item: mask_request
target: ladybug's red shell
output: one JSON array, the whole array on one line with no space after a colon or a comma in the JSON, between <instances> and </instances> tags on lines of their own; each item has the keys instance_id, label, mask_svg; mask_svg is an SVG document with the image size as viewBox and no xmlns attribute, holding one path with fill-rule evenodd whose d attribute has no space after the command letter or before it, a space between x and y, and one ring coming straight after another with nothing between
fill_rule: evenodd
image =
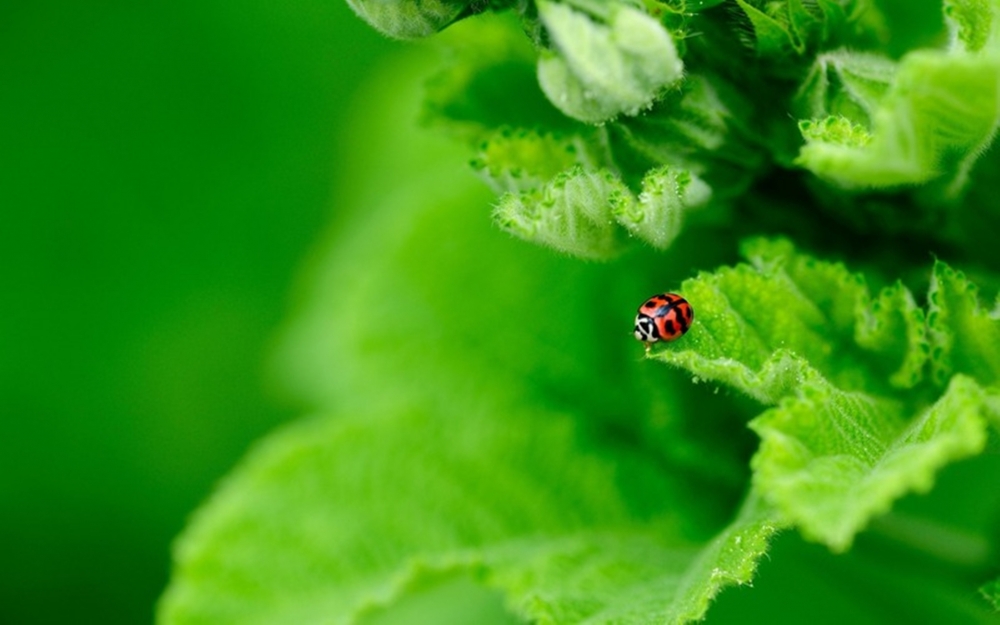
<instances>
[{"instance_id":1,"label":"ladybug's red shell","mask_svg":"<svg viewBox=\"0 0 1000 625\"><path fill-rule=\"evenodd\" d=\"M672 341L682 336L689 329L693 319L693 308L682 296L672 293L653 295L639 309L635 321L635 327L634 334L637 339L648 344L660 341Z\"/></svg>"}]
</instances>

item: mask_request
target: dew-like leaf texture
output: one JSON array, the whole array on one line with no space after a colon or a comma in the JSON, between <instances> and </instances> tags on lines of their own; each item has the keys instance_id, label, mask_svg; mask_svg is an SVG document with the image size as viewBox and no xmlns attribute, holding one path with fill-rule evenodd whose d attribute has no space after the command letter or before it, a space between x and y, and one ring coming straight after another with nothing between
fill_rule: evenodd
<instances>
[{"instance_id":1,"label":"dew-like leaf texture","mask_svg":"<svg viewBox=\"0 0 1000 625\"><path fill-rule=\"evenodd\" d=\"M601 7L603 14L599 17L576 10L568 5L547 0L539 0L537 4L539 15L551 39L553 49L544 53L538 61L538 77L543 90L554 105L569 116L584 122L602 122L620 115L635 115L652 104L662 90L681 78L683 65L671 36L658 21L641 10L623 3L611 2Z\"/></svg>"},{"instance_id":2,"label":"dew-like leaf texture","mask_svg":"<svg viewBox=\"0 0 1000 625\"><path fill-rule=\"evenodd\" d=\"M844 388L881 391L889 386L884 379L895 375L902 386L913 386L920 378L927 351L923 315L900 285L886 288L873 303L862 278L838 264L819 262L798 253L785 241L754 239L743 248L752 264L742 264L691 279L681 284L681 292L694 304L698 320L681 342L654 352L657 357L691 370L701 377L723 381L763 403L773 404L789 394L810 370ZM890 301L898 304L900 308L883 308Z\"/></svg>"},{"instance_id":3,"label":"dew-like leaf texture","mask_svg":"<svg viewBox=\"0 0 1000 625\"><path fill-rule=\"evenodd\" d=\"M417 411L392 418L316 419L284 429L259 446L200 513L176 548L177 572L159 610L160 623L344 623L376 605L392 603L422 576L465 568L484 584L504 592L510 610L532 622L681 622L702 617L711 597L727 584L748 582L775 526L766 510L751 501L734 521L707 545L696 546L679 539L666 515L670 506L669 478L650 463L590 448L569 418L554 414L471 414L436 416ZM629 491L657 501L656 508L629 499ZM643 488L624 492L619 484L637 482Z\"/></svg>"},{"instance_id":4,"label":"dew-like leaf texture","mask_svg":"<svg viewBox=\"0 0 1000 625\"><path fill-rule=\"evenodd\" d=\"M984 337L988 353L999 323L982 312L967 284L944 286L944 276L958 276L940 263L931 297L935 303L928 322L904 286L889 286L873 300L862 280L838 264L820 262L796 253L787 242L754 240L744 250L751 263L704 274L684 282L680 290L695 308L697 319L681 342L654 351L654 357L689 370L698 377L728 384L771 407L749 424L761 436L761 445L752 462L756 489L807 537L841 551L849 547L855 534L873 517L888 510L893 501L909 491L926 492L932 485L935 472L950 462L982 452L990 423L1000 412L1000 393L987 386L994 383L993 361L980 356L971 337L967 344L954 336ZM922 375L931 360L938 369L960 359L964 366L951 367L965 374L952 377L943 395L933 398L940 389Z\"/></svg>"},{"instance_id":5,"label":"dew-like leaf texture","mask_svg":"<svg viewBox=\"0 0 1000 625\"><path fill-rule=\"evenodd\" d=\"M429 36L445 28L459 17L473 1L471 0L346 0L352 9L373 27L388 36L403 39L413 39Z\"/></svg>"}]
</instances>

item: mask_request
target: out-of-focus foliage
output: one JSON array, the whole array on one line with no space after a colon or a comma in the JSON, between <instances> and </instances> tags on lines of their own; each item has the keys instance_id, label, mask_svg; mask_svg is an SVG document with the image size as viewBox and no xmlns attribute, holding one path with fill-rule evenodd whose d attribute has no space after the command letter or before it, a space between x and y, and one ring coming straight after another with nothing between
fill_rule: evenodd
<instances>
[{"instance_id":1,"label":"out-of-focus foliage","mask_svg":"<svg viewBox=\"0 0 1000 625\"><path fill-rule=\"evenodd\" d=\"M170 543L192 510L253 440L294 414L265 391L260 366L284 309L293 269L330 212L331 177L344 194L352 155L343 151L350 100L364 76L393 46L361 23L343 3L306 0L277 3L13 1L0 2L0 520L0 623L21 625L54 624L133 625L152 621L154 603L167 581Z\"/></svg>"},{"instance_id":2,"label":"out-of-focus foliage","mask_svg":"<svg viewBox=\"0 0 1000 625\"><path fill-rule=\"evenodd\" d=\"M981 589L982 595L988 599L999 612L1000 610L1000 578L983 586Z\"/></svg>"}]
</instances>

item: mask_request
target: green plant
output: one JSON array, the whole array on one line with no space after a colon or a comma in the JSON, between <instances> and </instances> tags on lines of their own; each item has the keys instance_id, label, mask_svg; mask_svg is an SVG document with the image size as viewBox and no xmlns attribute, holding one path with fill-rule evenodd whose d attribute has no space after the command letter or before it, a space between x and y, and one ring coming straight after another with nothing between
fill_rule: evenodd
<instances>
[{"instance_id":1,"label":"green plant","mask_svg":"<svg viewBox=\"0 0 1000 625\"><path fill-rule=\"evenodd\" d=\"M411 621L676 622L727 617L708 608L725 586L749 584L768 549L788 555L789 585L741 615L748 621L812 620L989 621L998 602L1000 495L1000 304L984 307L978 288L1000 285L1000 210L990 195L1000 158L990 147L1000 116L1000 4L993 0L948 0L907 5L859 0L694 2L650 0L419 1L350 0L357 13L391 36L423 37L480 12L438 36L452 54L425 87L422 115L434 133L418 133L405 121L423 59L383 75L370 130L380 155L357 167L370 204L344 219L313 267L313 294L286 331L279 361L287 382L321 415L285 428L261 443L202 509L177 544L175 576L159 608L162 623ZM628 337L634 306L650 293L675 287L693 304L697 320L685 337L647 354ZM476 208L490 202L481 184L453 169L461 139L475 147L472 168L496 193L494 224L537 248L500 234ZM826 566L833 585L809 584L808 570ZM796 599L801 587L817 600Z\"/></svg>"}]
</instances>

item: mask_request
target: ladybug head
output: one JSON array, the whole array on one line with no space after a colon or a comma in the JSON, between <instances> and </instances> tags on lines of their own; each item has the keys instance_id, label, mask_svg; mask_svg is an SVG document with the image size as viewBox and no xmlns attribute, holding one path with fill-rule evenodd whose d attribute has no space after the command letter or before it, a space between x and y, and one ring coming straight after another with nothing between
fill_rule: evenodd
<instances>
[{"instance_id":1,"label":"ladybug head","mask_svg":"<svg viewBox=\"0 0 1000 625\"><path fill-rule=\"evenodd\" d=\"M636 339L645 342L655 342L659 340L659 332L653 319L646 315L640 314L636 316L635 322L634 335Z\"/></svg>"}]
</instances>

